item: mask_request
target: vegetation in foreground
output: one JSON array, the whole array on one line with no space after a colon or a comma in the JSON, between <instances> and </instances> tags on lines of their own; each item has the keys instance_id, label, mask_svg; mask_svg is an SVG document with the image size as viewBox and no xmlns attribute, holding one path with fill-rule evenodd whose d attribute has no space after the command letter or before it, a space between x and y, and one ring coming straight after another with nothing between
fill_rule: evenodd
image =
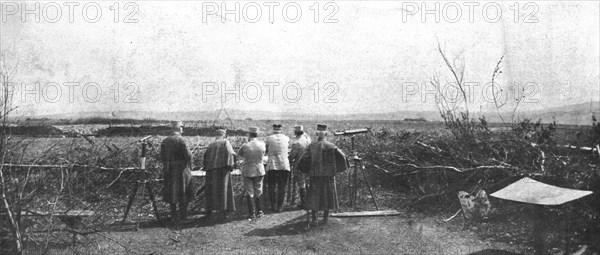
<instances>
[{"instance_id":1,"label":"vegetation in foreground","mask_svg":"<svg viewBox=\"0 0 600 255\"><path fill-rule=\"evenodd\" d=\"M563 187L592 190L599 195L598 156L597 152L556 146L556 129L536 123L524 122L514 128L492 131L484 124L476 122L466 136L457 136L440 125L421 125L419 129L400 125L373 128L373 133L356 136L356 150L365 162L367 176L375 190L375 195L381 207L416 211L426 215L449 216L460 208L456 195L457 191L475 192L481 188L489 194L525 176ZM6 179L11 181L5 184L6 194L19 222L21 236L27 248L37 249L57 246L70 246L74 229L68 227L56 216L31 217L19 214L23 212L60 212L72 209L91 209L97 214L83 219L87 227L76 230L85 233L102 232L121 219L133 181L148 180L155 194L160 194L161 183L156 181L160 176L161 166L158 160L159 146L162 136L155 136L150 139L146 171L134 170L139 164L140 146L139 137L63 138L33 138L17 137L10 139L5 162L13 165L4 166L2 170ZM593 244L598 235L598 196L594 195L563 206L546 208L547 217L558 224L549 229L548 241L557 249L563 249L567 240L574 244ZM494 239L510 242L530 244L531 207L490 198L499 213L485 220L475 221L463 226L476 228L481 235ZM210 143L211 137L188 137L189 147L193 150L195 167L201 167L202 147ZM130 214L131 219L140 220L153 218L151 204L138 198ZM2 245L9 253L14 247L14 231L2 216ZM358 204L360 209L371 210L373 206L363 182L359 182L361 186ZM332 137L333 141L345 151L350 153L351 145L349 137ZM348 187L348 173L338 176L340 194L346 194ZM244 143L244 137L234 135L231 139L234 147ZM348 196L341 195L342 210L350 210ZM590 135L599 134L595 125L587 131ZM465 221L455 220L447 226L456 227ZM166 214L167 208L159 201L159 211ZM269 130L269 123L256 122L265 130ZM202 205L199 199L191 206L197 210ZM590 139L589 144L577 144L590 147L595 141ZM236 187L237 192L241 194L241 187ZM349 125L337 129L353 128ZM63 166L58 168L43 165Z\"/></svg>"}]
</instances>

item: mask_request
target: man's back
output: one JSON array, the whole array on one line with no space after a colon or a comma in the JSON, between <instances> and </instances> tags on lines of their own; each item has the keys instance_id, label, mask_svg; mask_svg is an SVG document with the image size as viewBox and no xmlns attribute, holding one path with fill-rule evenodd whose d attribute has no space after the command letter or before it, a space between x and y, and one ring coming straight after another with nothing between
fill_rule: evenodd
<instances>
[{"instance_id":1,"label":"man's back","mask_svg":"<svg viewBox=\"0 0 600 255\"><path fill-rule=\"evenodd\" d=\"M260 140L254 139L244 144L243 144L239 151L239 156L244 158L244 164L251 163L258 163L262 164L263 158L264 153L265 155L266 149L266 144Z\"/></svg>"},{"instance_id":2,"label":"man's back","mask_svg":"<svg viewBox=\"0 0 600 255\"><path fill-rule=\"evenodd\" d=\"M252 177L261 176L265 175L265 171L263 163L263 157L266 150L265 143L257 139L253 139L243 145L238 152L238 156L242 157L244 159L241 171L244 176L248 177Z\"/></svg>"},{"instance_id":3,"label":"man's back","mask_svg":"<svg viewBox=\"0 0 600 255\"><path fill-rule=\"evenodd\" d=\"M269 136L266 141L266 145L268 149L268 155L286 155L287 157L288 152L289 138L286 136L282 134L274 134L270 136Z\"/></svg>"},{"instance_id":4,"label":"man's back","mask_svg":"<svg viewBox=\"0 0 600 255\"><path fill-rule=\"evenodd\" d=\"M309 167L308 172L310 176L333 176L338 172L345 171L348 167L345 154L336 146L332 143L328 141L315 141L309 145L307 152L307 158L310 158L310 162L306 162L307 164L300 163L304 168Z\"/></svg>"},{"instance_id":5,"label":"man's back","mask_svg":"<svg viewBox=\"0 0 600 255\"><path fill-rule=\"evenodd\" d=\"M273 134L267 138L266 144L268 157L267 164L267 170L290 170L288 155L289 138L282 134Z\"/></svg>"},{"instance_id":6,"label":"man's back","mask_svg":"<svg viewBox=\"0 0 600 255\"><path fill-rule=\"evenodd\" d=\"M216 140L209 144L204 156L204 169L214 169L228 166L230 167L234 167L234 157L235 153L229 141L227 140Z\"/></svg>"},{"instance_id":7,"label":"man's back","mask_svg":"<svg viewBox=\"0 0 600 255\"><path fill-rule=\"evenodd\" d=\"M191 161L191 155L184 140L182 136L178 134L175 134L164 139L161 144L161 161Z\"/></svg>"},{"instance_id":8,"label":"man's back","mask_svg":"<svg viewBox=\"0 0 600 255\"><path fill-rule=\"evenodd\" d=\"M292 141L290 156L291 160L298 160L306 148L310 145L311 141L310 137L305 134L304 134L299 137L294 137Z\"/></svg>"}]
</instances>

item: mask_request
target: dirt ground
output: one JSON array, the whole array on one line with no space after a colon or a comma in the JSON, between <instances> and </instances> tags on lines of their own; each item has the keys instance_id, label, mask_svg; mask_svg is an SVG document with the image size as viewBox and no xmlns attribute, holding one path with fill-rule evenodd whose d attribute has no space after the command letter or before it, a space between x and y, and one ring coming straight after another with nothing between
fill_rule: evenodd
<instances>
[{"instance_id":1,"label":"dirt ground","mask_svg":"<svg viewBox=\"0 0 600 255\"><path fill-rule=\"evenodd\" d=\"M381 210L394 209L400 211L400 215L387 217L331 218L329 224L307 228L305 211L288 209L281 213L268 213L262 218L252 221L245 218L246 206L242 193L235 195L237 210L226 223L209 222L198 210L202 207L202 199L196 199L190 206L191 218L176 227L167 220L156 221L149 201L138 198L129 215L134 224L120 224L126 201L101 196L105 211L114 211L110 220L98 225L103 232L78 237L77 245L71 245L70 233L62 232L61 243L50 249L49 254L316 254L478 254L533 254L531 232L535 216L528 207L491 198L492 204L499 212L487 222L466 222L460 215L449 222L443 222L461 208L457 201L446 203L432 198L418 208L409 206L412 200L405 192L388 189L375 184L374 191ZM568 223L560 221L565 217L552 217L548 220L553 238L548 243L551 254L561 254L565 245L558 241L565 239L559 227ZM358 210L374 210L367 189L359 189ZM168 211L167 204L159 201L158 208L162 219ZM340 184L339 194L344 202L348 191ZM582 242L572 242L569 251L575 251ZM43 254L43 250L33 248L26 254ZM348 204L340 203L341 210L349 211ZM340 178L341 184L347 179ZM111 227L110 222L115 222Z\"/></svg>"},{"instance_id":2,"label":"dirt ground","mask_svg":"<svg viewBox=\"0 0 600 255\"><path fill-rule=\"evenodd\" d=\"M104 237L98 238L97 249L112 254L133 253L138 254L311 254L468 254L479 252L475 254L528 254L526 248L504 243L482 240L471 230L452 230L445 226L443 220L430 217L416 217L408 213L397 216L377 217L331 218L328 224L307 228L305 211L286 211L274 214L267 214L263 217L252 221L243 218L241 207L230 221L220 223L208 222L203 216L197 215L176 227L164 222L151 222L141 223L138 230L107 232Z\"/></svg>"}]
</instances>

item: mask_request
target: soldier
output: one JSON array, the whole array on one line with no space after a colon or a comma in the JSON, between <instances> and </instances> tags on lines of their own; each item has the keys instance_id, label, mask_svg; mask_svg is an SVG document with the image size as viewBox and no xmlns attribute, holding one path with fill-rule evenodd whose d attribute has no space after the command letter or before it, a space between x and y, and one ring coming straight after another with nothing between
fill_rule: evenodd
<instances>
[{"instance_id":1,"label":"soldier","mask_svg":"<svg viewBox=\"0 0 600 255\"><path fill-rule=\"evenodd\" d=\"M294 132L295 136L292 140L291 151L289 157L290 164L292 168L292 178L294 183L292 185L297 185L299 190L300 203L298 206L299 209L305 209L306 187L306 177L302 172L298 170L297 165L300 158L308 146L311 142L311 138L305 133L302 125L298 125L294 127ZM295 195L295 189L291 192Z\"/></svg>"},{"instance_id":2,"label":"soldier","mask_svg":"<svg viewBox=\"0 0 600 255\"><path fill-rule=\"evenodd\" d=\"M235 165L235 153L229 141L225 139L226 131L223 127L216 128L216 135L215 140L209 144L203 159L204 171L206 171L206 209L208 216L212 215L213 210L217 210L218 212L222 213L221 218L223 220L227 219L228 213L235 211L235 204L233 194L233 188L232 184L231 173Z\"/></svg>"},{"instance_id":3,"label":"soldier","mask_svg":"<svg viewBox=\"0 0 600 255\"><path fill-rule=\"evenodd\" d=\"M193 198L193 192L190 186L191 176L190 168L187 168L191 161L191 154L182 136L183 130L183 123L180 121L174 121L172 124L172 135L162 141L160 154L163 165L163 177L164 181L163 194L163 199L170 204L172 222L178 222L179 218L186 219L187 206L188 202ZM177 205L179 205L179 216L177 213Z\"/></svg>"},{"instance_id":4,"label":"soldier","mask_svg":"<svg viewBox=\"0 0 600 255\"><path fill-rule=\"evenodd\" d=\"M238 152L238 156L243 157L243 164L241 170L243 177L243 183L244 189L247 194L247 199L249 214L249 218L253 219L257 217L262 217L263 213L261 207L261 201L260 197L263 192L263 180L265 173L265 169L263 163L263 157L266 152L266 147L265 143L257 139L258 128L254 127L250 127L248 133L248 142L242 145Z\"/></svg>"},{"instance_id":5,"label":"soldier","mask_svg":"<svg viewBox=\"0 0 600 255\"><path fill-rule=\"evenodd\" d=\"M325 140L327 133L327 126L319 124L317 127L317 132L318 140L309 145L306 152L302 156L298 165L301 171L308 175L309 179L309 183L306 208L312 211L312 223L317 225L317 212L323 210L324 212L323 223L327 223L329 215L329 210L333 210L337 209L338 200L335 182L335 174L346 170L349 166L346 157L343 152L332 143Z\"/></svg>"},{"instance_id":6,"label":"soldier","mask_svg":"<svg viewBox=\"0 0 600 255\"><path fill-rule=\"evenodd\" d=\"M266 176L270 202L270 207L271 211L282 212L283 202L285 197L286 189L290 167L288 156L289 138L281 133L282 131L282 124L273 124L273 134L266 139L266 146L268 159L267 160L267 172Z\"/></svg>"}]
</instances>

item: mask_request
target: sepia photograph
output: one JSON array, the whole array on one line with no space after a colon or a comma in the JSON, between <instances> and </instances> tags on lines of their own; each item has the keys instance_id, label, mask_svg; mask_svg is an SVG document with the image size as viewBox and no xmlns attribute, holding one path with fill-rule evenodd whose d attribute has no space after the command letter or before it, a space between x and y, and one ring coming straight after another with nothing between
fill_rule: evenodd
<instances>
[{"instance_id":1,"label":"sepia photograph","mask_svg":"<svg viewBox=\"0 0 600 255\"><path fill-rule=\"evenodd\" d=\"M441 0L403 1L355 0L239 1L163 0L141 1L0 1L0 254L352 254L453 255L600 255L600 1L463 1Z\"/></svg>"}]
</instances>

